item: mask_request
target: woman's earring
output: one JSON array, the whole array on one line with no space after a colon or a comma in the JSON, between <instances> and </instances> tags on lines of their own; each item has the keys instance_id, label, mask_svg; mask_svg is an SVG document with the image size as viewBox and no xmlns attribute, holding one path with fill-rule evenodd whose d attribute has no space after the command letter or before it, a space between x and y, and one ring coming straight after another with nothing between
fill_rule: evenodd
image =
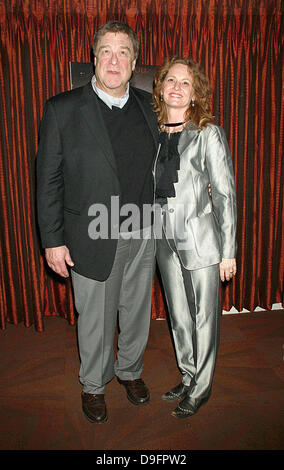
<instances>
[{"instance_id":1,"label":"woman's earring","mask_svg":"<svg viewBox=\"0 0 284 470\"><path fill-rule=\"evenodd\" d=\"M195 103L193 99L192 98L191 105L193 108L195 105Z\"/></svg>"},{"instance_id":2,"label":"woman's earring","mask_svg":"<svg viewBox=\"0 0 284 470\"><path fill-rule=\"evenodd\" d=\"M163 95L161 93L160 97L160 101L163 101Z\"/></svg>"}]
</instances>

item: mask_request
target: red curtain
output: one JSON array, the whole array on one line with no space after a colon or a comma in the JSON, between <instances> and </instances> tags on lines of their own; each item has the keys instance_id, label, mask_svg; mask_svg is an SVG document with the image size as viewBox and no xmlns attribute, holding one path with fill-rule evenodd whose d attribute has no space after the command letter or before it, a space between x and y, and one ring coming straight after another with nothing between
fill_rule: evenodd
<instances>
[{"instance_id":1,"label":"red curtain","mask_svg":"<svg viewBox=\"0 0 284 470\"><path fill-rule=\"evenodd\" d=\"M232 282L222 288L222 308L228 310L233 306L239 311L245 308L251 312L257 305L270 310L272 303L283 302L283 265L284 261L283 220L283 78L283 8L280 0L106 0L0 0L1 53L0 62L0 110L1 114L0 205L1 228L0 239L0 326L3 330L7 323L33 325L39 331L44 330L44 317L54 315L65 317L72 325L76 322L70 281L61 281L47 269L39 245L35 213L35 162L38 128L45 101L48 97L70 88L69 61L89 62L93 34L100 25L111 19L126 21L137 32L141 46L140 65L160 65L166 57L174 54L190 55L201 64L210 78L213 89L212 104L217 122L225 128L233 156L236 178L238 206L238 274ZM153 286L152 317L157 318L166 316L159 280L156 276Z\"/></svg>"}]
</instances>

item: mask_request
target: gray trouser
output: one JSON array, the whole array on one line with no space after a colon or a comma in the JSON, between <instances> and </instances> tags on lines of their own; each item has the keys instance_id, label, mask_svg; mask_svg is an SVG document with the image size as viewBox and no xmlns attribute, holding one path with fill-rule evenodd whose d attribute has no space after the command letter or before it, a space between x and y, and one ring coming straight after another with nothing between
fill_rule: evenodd
<instances>
[{"instance_id":1,"label":"gray trouser","mask_svg":"<svg viewBox=\"0 0 284 470\"><path fill-rule=\"evenodd\" d=\"M148 229L148 238L128 239L119 238L114 262L111 273L107 280L102 282L86 278L73 271L72 276L76 308L79 314L78 323L78 340L81 363L80 370L80 379L85 393L104 393L105 385L116 375L123 380L133 380L139 378L143 367L142 363L144 351L148 340L151 312L152 285L154 270L154 241L151 229ZM119 326L117 361L114 364L114 338L118 319Z\"/></svg>"},{"instance_id":2,"label":"gray trouser","mask_svg":"<svg viewBox=\"0 0 284 470\"><path fill-rule=\"evenodd\" d=\"M169 312L178 365L183 375L182 381L186 385L191 385L190 396L195 399L210 396L215 367L219 340L220 296L220 285L219 264L195 270L188 270L183 267L177 254L170 246L163 232L163 239L156 239L156 252L157 260L162 279Z\"/></svg>"}]
</instances>

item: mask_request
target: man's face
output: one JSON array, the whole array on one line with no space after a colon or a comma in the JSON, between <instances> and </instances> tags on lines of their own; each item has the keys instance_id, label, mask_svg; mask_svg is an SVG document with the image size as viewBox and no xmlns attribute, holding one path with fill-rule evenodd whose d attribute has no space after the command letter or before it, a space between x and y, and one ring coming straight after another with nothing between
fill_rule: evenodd
<instances>
[{"instance_id":1,"label":"man's face","mask_svg":"<svg viewBox=\"0 0 284 470\"><path fill-rule=\"evenodd\" d=\"M97 47L95 61L96 71L95 69L96 81L96 86L110 95L116 97L121 97L125 93L127 84L135 67L136 60L134 58L134 52L131 40L126 33L119 33L107 32L99 41Z\"/></svg>"}]
</instances>

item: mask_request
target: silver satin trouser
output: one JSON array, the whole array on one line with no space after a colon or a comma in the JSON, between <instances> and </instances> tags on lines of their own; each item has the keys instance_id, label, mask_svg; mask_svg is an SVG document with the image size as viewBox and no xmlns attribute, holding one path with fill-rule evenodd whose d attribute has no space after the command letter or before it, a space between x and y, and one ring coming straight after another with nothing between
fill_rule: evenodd
<instances>
[{"instance_id":1,"label":"silver satin trouser","mask_svg":"<svg viewBox=\"0 0 284 470\"><path fill-rule=\"evenodd\" d=\"M116 375L123 380L133 380L140 377L143 367L143 355L148 339L151 311L152 286L155 262L152 227L144 230L144 238L134 239L136 238L125 239L120 236L111 273L107 280L103 282L89 279L72 271L72 278L76 308L79 314L78 321L78 340L81 363L79 376L85 393L104 393L105 385ZM117 359L114 365L114 338L118 320L119 326Z\"/></svg>"},{"instance_id":2,"label":"silver satin trouser","mask_svg":"<svg viewBox=\"0 0 284 470\"><path fill-rule=\"evenodd\" d=\"M219 264L195 270L187 270L182 266L172 240L167 240L164 231L161 239L156 239L156 257L161 276L168 308L178 365L183 376L182 381L185 385L191 386L189 393L193 399L208 397L211 391L219 343L220 295L220 283Z\"/></svg>"}]
</instances>

